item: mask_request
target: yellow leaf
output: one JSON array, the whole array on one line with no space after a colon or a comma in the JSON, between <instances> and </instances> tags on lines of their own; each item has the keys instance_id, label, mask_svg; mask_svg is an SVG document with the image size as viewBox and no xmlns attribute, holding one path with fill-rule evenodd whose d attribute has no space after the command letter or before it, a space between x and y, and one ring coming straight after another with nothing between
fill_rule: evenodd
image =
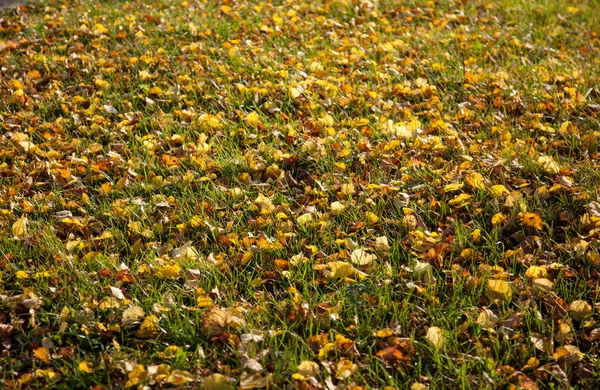
<instances>
[{"instance_id":1,"label":"yellow leaf","mask_svg":"<svg viewBox=\"0 0 600 390\"><path fill-rule=\"evenodd\" d=\"M448 202L449 206L463 207L469 204L471 202L467 201L471 198L471 195L463 193Z\"/></svg>"},{"instance_id":2,"label":"yellow leaf","mask_svg":"<svg viewBox=\"0 0 600 390\"><path fill-rule=\"evenodd\" d=\"M30 373L25 373L27 374L23 374L20 378L19 376L18 383L22 386L28 384L33 380L33 375Z\"/></svg>"},{"instance_id":3,"label":"yellow leaf","mask_svg":"<svg viewBox=\"0 0 600 390\"><path fill-rule=\"evenodd\" d=\"M341 189L341 193L346 196L354 194L356 191L354 184L351 181L350 183L346 183L342 184Z\"/></svg>"},{"instance_id":4,"label":"yellow leaf","mask_svg":"<svg viewBox=\"0 0 600 390\"><path fill-rule=\"evenodd\" d=\"M341 261L334 261L326 264L330 270L332 278L341 278L353 276L356 271L350 263Z\"/></svg>"},{"instance_id":5,"label":"yellow leaf","mask_svg":"<svg viewBox=\"0 0 600 390\"><path fill-rule=\"evenodd\" d=\"M525 276L532 279L540 278L548 276L547 275L547 271L545 267L541 266L537 266L533 265L528 268L525 273Z\"/></svg>"},{"instance_id":6,"label":"yellow leaf","mask_svg":"<svg viewBox=\"0 0 600 390\"><path fill-rule=\"evenodd\" d=\"M259 372L251 373L243 372L240 377L240 389L248 389L263 388L268 386L269 377L265 377Z\"/></svg>"},{"instance_id":7,"label":"yellow leaf","mask_svg":"<svg viewBox=\"0 0 600 390\"><path fill-rule=\"evenodd\" d=\"M28 219L26 215L22 215L12 226L12 230L13 236L20 238L25 237L28 235L27 228Z\"/></svg>"},{"instance_id":8,"label":"yellow leaf","mask_svg":"<svg viewBox=\"0 0 600 390\"><path fill-rule=\"evenodd\" d=\"M569 306L568 310L569 314L574 320L578 321L582 321L586 317L592 313L592 306L587 302L583 300L574 300Z\"/></svg>"},{"instance_id":9,"label":"yellow leaf","mask_svg":"<svg viewBox=\"0 0 600 390\"><path fill-rule=\"evenodd\" d=\"M505 186L501 185L495 185L491 187L490 188L490 193L491 193L493 197L501 197L506 193L508 193L508 191Z\"/></svg>"},{"instance_id":10,"label":"yellow leaf","mask_svg":"<svg viewBox=\"0 0 600 390\"><path fill-rule=\"evenodd\" d=\"M537 162L547 173L552 174L559 174L560 172L560 167L556 161L550 156L542 156L538 158Z\"/></svg>"},{"instance_id":11,"label":"yellow leaf","mask_svg":"<svg viewBox=\"0 0 600 390\"><path fill-rule=\"evenodd\" d=\"M205 295L201 295L196 298L197 300L197 306L200 308L204 308L212 306L214 303L212 299L209 296Z\"/></svg>"},{"instance_id":12,"label":"yellow leaf","mask_svg":"<svg viewBox=\"0 0 600 390\"><path fill-rule=\"evenodd\" d=\"M335 201L330 204L330 210L332 215L337 216L341 214L346 208L346 206L342 203L338 201Z\"/></svg>"},{"instance_id":13,"label":"yellow leaf","mask_svg":"<svg viewBox=\"0 0 600 390\"><path fill-rule=\"evenodd\" d=\"M254 201L254 203L260 207L260 210L261 214L268 214L272 213L275 209L275 206L270 198L265 196L261 194L260 193Z\"/></svg>"},{"instance_id":14,"label":"yellow leaf","mask_svg":"<svg viewBox=\"0 0 600 390\"><path fill-rule=\"evenodd\" d=\"M136 332L136 336L143 339L147 339L156 337L160 333L160 329L158 326L159 319L154 315L148 315L144 320L140 326L140 329Z\"/></svg>"},{"instance_id":15,"label":"yellow leaf","mask_svg":"<svg viewBox=\"0 0 600 390\"><path fill-rule=\"evenodd\" d=\"M366 218L369 223L373 224L379 221L379 217L375 214L371 212L366 212L365 215Z\"/></svg>"},{"instance_id":16,"label":"yellow leaf","mask_svg":"<svg viewBox=\"0 0 600 390\"><path fill-rule=\"evenodd\" d=\"M97 24L93 27L92 32L93 34L97 36L99 36L107 33L109 30L101 24Z\"/></svg>"},{"instance_id":17,"label":"yellow leaf","mask_svg":"<svg viewBox=\"0 0 600 390\"><path fill-rule=\"evenodd\" d=\"M245 322L240 311L232 308L223 309L213 306L204 313L202 327L203 332L208 336L215 336L229 330L235 329L245 324Z\"/></svg>"},{"instance_id":18,"label":"yellow leaf","mask_svg":"<svg viewBox=\"0 0 600 390\"><path fill-rule=\"evenodd\" d=\"M473 257L474 253L473 249L469 248L467 248L462 251L461 250L460 257L463 259L467 260L471 260Z\"/></svg>"},{"instance_id":19,"label":"yellow leaf","mask_svg":"<svg viewBox=\"0 0 600 390\"><path fill-rule=\"evenodd\" d=\"M289 92L290 96L294 99L298 98L301 94L300 90L292 87L293 88L289 88Z\"/></svg>"},{"instance_id":20,"label":"yellow leaf","mask_svg":"<svg viewBox=\"0 0 600 390\"><path fill-rule=\"evenodd\" d=\"M52 369L37 369L35 372L35 376L44 378L49 381L53 380L57 375Z\"/></svg>"},{"instance_id":21,"label":"yellow leaf","mask_svg":"<svg viewBox=\"0 0 600 390\"><path fill-rule=\"evenodd\" d=\"M485 295L491 300L504 300L509 301L512 297L512 291L508 282L501 280L496 279L492 279L488 281L485 291Z\"/></svg>"},{"instance_id":22,"label":"yellow leaf","mask_svg":"<svg viewBox=\"0 0 600 390\"><path fill-rule=\"evenodd\" d=\"M475 229L471 234L472 239L474 243L478 244L481 240L481 230L479 229Z\"/></svg>"},{"instance_id":23,"label":"yellow leaf","mask_svg":"<svg viewBox=\"0 0 600 390\"><path fill-rule=\"evenodd\" d=\"M20 270L21 271L17 271L16 275L17 279L21 280L23 279L27 279L29 277L27 273L27 272Z\"/></svg>"},{"instance_id":24,"label":"yellow leaf","mask_svg":"<svg viewBox=\"0 0 600 390\"><path fill-rule=\"evenodd\" d=\"M258 125L259 121L259 117L257 113L256 112L252 112L248 114L247 114L244 120L246 124L253 127Z\"/></svg>"},{"instance_id":25,"label":"yellow leaf","mask_svg":"<svg viewBox=\"0 0 600 390\"><path fill-rule=\"evenodd\" d=\"M319 374L320 370L319 365L312 361L303 361L297 366L296 373L292 375L294 379L299 380L308 380L314 377Z\"/></svg>"},{"instance_id":26,"label":"yellow leaf","mask_svg":"<svg viewBox=\"0 0 600 390\"><path fill-rule=\"evenodd\" d=\"M546 278L537 278L533 280L532 285L532 294L537 297L543 296L545 294L551 291L553 287L554 283L548 279Z\"/></svg>"},{"instance_id":27,"label":"yellow leaf","mask_svg":"<svg viewBox=\"0 0 600 390\"><path fill-rule=\"evenodd\" d=\"M181 268L176 264L170 265L172 264L166 264L161 267L158 271L158 275L164 278L174 279L179 277L179 274L181 270Z\"/></svg>"},{"instance_id":28,"label":"yellow leaf","mask_svg":"<svg viewBox=\"0 0 600 390\"><path fill-rule=\"evenodd\" d=\"M29 213L30 213L34 212L36 208L34 204L33 204L27 200L24 200L22 204L22 205L24 212Z\"/></svg>"},{"instance_id":29,"label":"yellow leaf","mask_svg":"<svg viewBox=\"0 0 600 390\"><path fill-rule=\"evenodd\" d=\"M146 370L143 365L137 365L137 366L133 368L133 370L128 373L128 380L125 384L125 388L132 387L137 385L146 380L148 376L148 374Z\"/></svg>"},{"instance_id":30,"label":"yellow leaf","mask_svg":"<svg viewBox=\"0 0 600 390\"><path fill-rule=\"evenodd\" d=\"M430 342L435 349L440 349L444 346L445 340L442 329L438 327L433 326L428 328L426 335L427 340Z\"/></svg>"},{"instance_id":31,"label":"yellow leaf","mask_svg":"<svg viewBox=\"0 0 600 390\"><path fill-rule=\"evenodd\" d=\"M33 350L33 352L34 356L45 363L49 363L51 358L49 350L43 347L40 347Z\"/></svg>"},{"instance_id":32,"label":"yellow leaf","mask_svg":"<svg viewBox=\"0 0 600 390\"><path fill-rule=\"evenodd\" d=\"M348 360L344 359L342 359L337 363L336 368L336 378L341 379L346 379L352 375L357 368L357 365Z\"/></svg>"},{"instance_id":33,"label":"yellow leaf","mask_svg":"<svg viewBox=\"0 0 600 390\"><path fill-rule=\"evenodd\" d=\"M464 185L461 183L452 183L454 184L449 184L444 187L444 192L452 192L460 190Z\"/></svg>"},{"instance_id":34,"label":"yellow leaf","mask_svg":"<svg viewBox=\"0 0 600 390\"><path fill-rule=\"evenodd\" d=\"M232 386L230 378L219 373L215 373L204 378L203 383L203 388L206 390L230 390Z\"/></svg>"},{"instance_id":35,"label":"yellow leaf","mask_svg":"<svg viewBox=\"0 0 600 390\"><path fill-rule=\"evenodd\" d=\"M375 335L376 337L381 338L386 338L394 335L394 331L390 328L384 328L379 330L378 330Z\"/></svg>"},{"instance_id":36,"label":"yellow leaf","mask_svg":"<svg viewBox=\"0 0 600 390\"><path fill-rule=\"evenodd\" d=\"M83 227L83 225L78 219L74 218L63 218L61 221L62 223L79 227Z\"/></svg>"},{"instance_id":37,"label":"yellow leaf","mask_svg":"<svg viewBox=\"0 0 600 390\"><path fill-rule=\"evenodd\" d=\"M10 81L9 82L8 84L10 88L15 89L22 89L26 88L24 86L19 80L14 79Z\"/></svg>"},{"instance_id":38,"label":"yellow leaf","mask_svg":"<svg viewBox=\"0 0 600 390\"><path fill-rule=\"evenodd\" d=\"M171 359L176 357L178 353L182 350L179 346L173 345L165 348L164 352L159 353L159 356L164 359Z\"/></svg>"},{"instance_id":39,"label":"yellow leaf","mask_svg":"<svg viewBox=\"0 0 600 390\"><path fill-rule=\"evenodd\" d=\"M25 101L25 94L23 90L24 89L18 89L14 91L13 91L11 95L11 101L18 104L19 103L24 103Z\"/></svg>"},{"instance_id":40,"label":"yellow leaf","mask_svg":"<svg viewBox=\"0 0 600 390\"><path fill-rule=\"evenodd\" d=\"M508 220L508 218L502 214L501 213L497 213L492 217L491 221L493 226L496 226Z\"/></svg>"},{"instance_id":41,"label":"yellow leaf","mask_svg":"<svg viewBox=\"0 0 600 390\"><path fill-rule=\"evenodd\" d=\"M523 371L530 370L537 368L539 366L540 362L536 357L531 357L522 368L521 370Z\"/></svg>"},{"instance_id":42,"label":"yellow leaf","mask_svg":"<svg viewBox=\"0 0 600 390\"><path fill-rule=\"evenodd\" d=\"M376 256L367 252L364 248L358 248L353 251L350 256L350 260L355 264L360 266L372 264L373 262L376 258Z\"/></svg>"},{"instance_id":43,"label":"yellow leaf","mask_svg":"<svg viewBox=\"0 0 600 390\"><path fill-rule=\"evenodd\" d=\"M148 369L148 376L153 380L156 382L160 382L166 379L171 373L171 366L167 364L158 364L160 365L149 366Z\"/></svg>"},{"instance_id":44,"label":"yellow leaf","mask_svg":"<svg viewBox=\"0 0 600 390\"><path fill-rule=\"evenodd\" d=\"M418 279L426 285L436 285L436 279L433 274L433 269L430 263L426 262L422 262L417 260L413 269L413 273L417 279Z\"/></svg>"},{"instance_id":45,"label":"yellow leaf","mask_svg":"<svg viewBox=\"0 0 600 390\"><path fill-rule=\"evenodd\" d=\"M494 329L495 325L499 322L499 318L492 311L488 309L484 309L479 315L476 321L478 325L479 325L484 329L491 330L489 331L494 331Z\"/></svg>"},{"instance_id":46,"label":"yellow leaf","mask_svg":"<svg viewBox=\"0 0 600 390\"><path fill-rule=\"evenodd\" d=\"M78 366L79 370L85 373L89 373L88 374L92 373L92 369L90 368L89 363L85 361L81 361Z\"/></svg>"},{"instance_id":47,"label":"yellow leaf","mask_svg":"<svg viewBox=\"0 0 600 390\"><path fill-rule=\"evenodd\" d=\"M385 236L376 237L376 238L374 246L374 249L379 252L384 252L389 250L390 248L388 238Z\"/></svg>"},{"instance_id":48,"label":"yellow leaf","mask_svg":"<svg viewBox=\"0 0 600 390\"><path fill-rule=\"evenodd\" d=\"M313 219L313 214L309 213L305 213L297 217L297 223L301 226L309 224Z\"/></svg>"},{"instance_id":49,"label":"yellow leaf","mask_svg":"<svg viewBox=\"0 0 600 390\"><path fill-rule=\"evenodd\" d=\"M478 189L484 189L485 187L485 179L480 173L476 172L472 172L468 178L467 177L466 183L473 188Z\"/></svg>"},{"instance_id":50,"label":"yellow leaf","mask_svg":"<svg viewBox=\"0 0 600 390\"><path fill-rule=\"evenodd\" d=\"M543 228L543 222L540 216L534 213L529 212L525 212L527 213L524 213L521 219L522 223L527 226L533 227L538 230L544 229Z\"/></svg>"},{"instance_id":51,"label":"yellow leaf","mask_svg":"<svg viewBox=\"0 0 600 390\"><path fill-rule=\"evenodd\" d=\"M174 370L165 380L165 382L171 385L176 386L180 386L188 382L194 381L195 378L187 371L181 370Z\"/></svg>"},{"instance_id":52,"label":"yellow leaf","mask_svg":"<svg viewBox=\"0 0 600 390\"><path fill-rule=\"evenodd\" d=\"M580 351L578 347L571 345L564 345L566 346L558 347L552 355L556 360L561 359L568 367L582 360L586 355Z\"/></svg>"}]
</instances>

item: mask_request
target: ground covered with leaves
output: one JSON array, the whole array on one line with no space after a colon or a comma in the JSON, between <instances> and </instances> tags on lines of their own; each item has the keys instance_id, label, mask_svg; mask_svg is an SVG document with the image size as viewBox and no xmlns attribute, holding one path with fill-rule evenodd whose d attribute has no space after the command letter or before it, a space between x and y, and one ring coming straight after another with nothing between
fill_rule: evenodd
<instances>
[{"instance_id":1,"label":"ground covered with leaves","mask_svg":"<svg viewBox=\"0 0 600 390\"><path fill-rule=\"evenodd\" d=\"M228 1L58 1L22 5L0 11L0 388L39 388L268 388L345 389L376 388L597 388L600 384L600 240L600 4L596 1L368 1L364 0Z\"/></svg>"}]
</instances>

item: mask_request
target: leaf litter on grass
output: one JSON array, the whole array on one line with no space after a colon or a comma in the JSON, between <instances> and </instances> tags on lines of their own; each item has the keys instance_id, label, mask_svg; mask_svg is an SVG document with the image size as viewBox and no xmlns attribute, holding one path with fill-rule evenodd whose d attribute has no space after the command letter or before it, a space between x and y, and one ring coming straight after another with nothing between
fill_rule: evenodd
<instances>
[{"instance_id":1,"label":"leaf litter on grass","mask_svg":"<svg viewBox=\"0 0 600 390\"><path fill-rule=\"evenodd\" d=\"M203 387L208 389L281 387L318 388L594 387L598 385L598 273L599 255L600 66L597 4L593 2L455 1L226 1L140 1L27 3L0 11L0 341L0 379L3 387Z\"/></svg>"}]
</instances>

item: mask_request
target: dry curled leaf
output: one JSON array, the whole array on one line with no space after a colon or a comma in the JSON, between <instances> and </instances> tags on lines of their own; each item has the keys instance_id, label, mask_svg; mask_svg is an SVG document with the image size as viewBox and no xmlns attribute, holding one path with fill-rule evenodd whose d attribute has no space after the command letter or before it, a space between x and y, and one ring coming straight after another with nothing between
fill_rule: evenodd
<instances>
[{"instance_id":1,"label":"dry curled leaf","mask_svg":"<svg viewBox=\"0 0 600 390\"><path fill-rule=\"evenodd\" d=\"M140 307L135 305L131 306L124 311L122 317L122 325L126 328L130 328L135 326L140 323L144 319L145 315L144 310Z\"/></svg>"},{"instance_id":2,"label":"dry curled leaf","mask_svg":"<svg viewBox=\"0 0 600 390\"><path fill-rule=\"evenodd\" d=\"M202 323L202 331L208 336L213 336L218 335L225 331L234 331L245 324L241 311L233 308L226 308L224 309L216 307L212 307L204 313Z\"/></svg>"}]
</instances>

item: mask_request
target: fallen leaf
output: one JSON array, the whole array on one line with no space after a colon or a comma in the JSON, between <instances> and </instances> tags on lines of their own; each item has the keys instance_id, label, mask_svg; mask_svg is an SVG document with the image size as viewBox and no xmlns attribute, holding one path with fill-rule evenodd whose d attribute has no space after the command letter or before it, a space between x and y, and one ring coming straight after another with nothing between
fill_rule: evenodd
<instances>
[{"instance_id":1,"label":"fallen leaf","mask_svg":"<svg viewBox=\"0 0 600 390\"><path fill-rule=\"evenodd\" d=\"M335 374L336 378L341 379L346 379L350 377L357 369L357 365L346 359L341 359L336 365L336 372Z\"/></svg>"},{"instance_id":2,"label":"fallen leaf","mask_svg":"<svg viewBox=\"0 0 600 390\"><path fill-rule=\"evenodd\" d=\"M160 333L160 329L158 326L159 320L157 316L153 315L147 315L144 319L140 326L139 330L136 333L136 337L144 339L154 338Z\"/></svg>"},{"instance_id":3,"label":"fallen leaf","mask_svg":"<svg viewBox=\"0 0 600 390\"><path fill-rule=\"evenodd\" d=\"M504 185L495 185L490 187L490 193L491 193L493 197L497 197L498 198L503 196L504 194L509 192Z\"/></svg>"},{"instance_id":4,"label":"fallen leaf","mask_svg":"<svg viewBox=\"0 0 600 390\"><path fill-rule=\"evenodd\" d=\"M436 279L433 275L433 269L430 263L422 262L417 260L413 268L413 272L416 278L418 279L426 285L436 285Z\"/></svg>"},{"instance_id":5,"label":"fallen leaf","mask_svg":"<svg viewBox=\"0 0 600 390\"><path fill-rule=\"evenodd\" d=\"M440 349L444 346L445 342L445 338L443 332L441 328L433 326L434 327L429 327L426 334L426 338L432 345L435 349Z\"/></svg>"},{"instance_id":6,"label":"fallen leaf","mask_svg":"<svg viewBox=\"0 0 600 390\"><path fill-rule=\"evenodd\" d=\"M522 368L523 371L530 370L537 368L539 366L540 362L536 357L531 357L527 362Z\"/></svg>"},{"instance_id":7,"label":"fallen leaf","mask_svg":"<svg viewBox=\"0 0 600 390\"><path fill-rule=\"evenodd\" d=\"M577 321L581 321L585 318L592 313L592 306L587 302L583 300L574 300L569 306L568 310L569 314L573 319Z\"/></svg>"},{"instance_id":8,"label":"fallen leaf","mask_svg":"<svg viewBox=\"0 0 600 390\"><path fill-rule=\"evenodd\" d=\"M84 360L79 363L78 368L81 371L89 374L93 372L91 368L90 367L88 362Z\"/></svg>"},{"instance_id":9,"label":"fallen leaf","mask_svg":"<svg viewBox=\"0 0 600 390\"><path fill-rule=\"evenodd\" d=\"M508 282L501 280L492 279L488 281L486 286L485 293L486 297L491 300L495 300L510 301L512 297L512 291L510 286Z\"/></svg>"},{"instance_id":10,"label":"fallen leaf","mask_svg":"<svg viewBox=\"0 0 600 390\"><path fill-rule=\"evenodd\" d=\"M204 390L230 390L232 387L232 381L230 378L219 373L214 373L204 378L202 382Z\"/></svg>"},{"instance_id":11,"label":"fallen leaf","mask_svg":"<svg viewBox=\"0 0 600 390\"><path fill-rule=\"evenodd\" d=\"M136 365L128 374L128 379L125 384L125 388L136 386L146 380L148 376L148 373L143 365Z\"/></svg>"},{"instance_id":12,"label":"fallen leaf","mask_svg":"<svg viewBox=\"0 0 600 390\"><path fill-rule=\"evenodd\" d=\"M117 299L121 300L125 299L125 297L121 289L116 287L110 286L110 289L113 296Z\"/></svg>"},{"instance_id":13,"label":"fallen leaf","mask_svg":"<svg viewBox=\"0 0 600 390\"><path fill-rule=\"evenodd\" d=\"M559 174L560 172L560 167L556 161L550 156L540 156L537 161L537 162L547 173L552 174Z\"/></svg>"},{"instance_id":14,"label":"fallen leaf","mask_svg":"<svg viewBox=\"0 0 600 390\"><path fill-rule=\"evenodd\" d=\"M166 383L175 386L180 386L186 383L191 382L195 380L194 376L187 371L181 370L173 370L170 374L165 380Z\"/></svg>"},{"instance_id":15,"label":"fallen leaf","mask_svg":"<svg viewBox=\"0 0 600 390\"><path fill-rule=\"evenodd\" d=\"M250 112L249 115L248 113L244 119L244 120L246 124L253 127L258 125L259 121L259 117L257 113L255 112Z\"/></svg>"},{"instance_id":16,"label":"fallen leaf","mask_svg":"<svg viewBox=\"0 0 600 390\"><path fill-rule=\"evenodd\" d=\"M350 260L355 264L359 266L369 265L373 263L373 262L376 258L376 256L367 252L364 248L358 248L360 249L356 249L351 253L350 258Z\"/></svg>"},{"instance_id":17,"label":"fallen leaf","mask_svg":"<svg viewBox=\"0 0 600 390\"><path fill-rule=\"evenodd\" d=\"M548 279L544 278L537 278L533 280L532 285L532 292L534 296L539 297L551 291L554 285L554 283Z\"/></svg>"},{"instance_id":18,"label":"fallen leaf","mask_svg":"<svg viewBox=\"0 0 600 390\"><path fill-rule=\"evenodd\" d=\"M241 314L238 310L229 308L223 309L216 307L212 307L206 311L203 316L202 327L203 332L208 336L215 336L220 334L225 331L232 331L246 323L241 316Z\"/></svg>"},{"instance_id":19,"label":"fallen leaf","mask_svg":"<svg viewBox=\"0 0 600 390\"><path fill-rule=\"evenodd\" d=\"M51 356L49 350L43 347L40 347L33 350L33 352L34 356L45 363L49 363L51 359Z\"/></svg>"},{"instance_id":20,"label":"fallen leaf","mask_svg":"<svg viewBox=\"0 0 600 390\"><path fill-rule=\"evenodd\" d=\"M27 226L28 222L28 219L26 215L22 215L17 221L13 223L12 228L12 235L18 238L22 238L28 236Z\"/></svg>"},{"instance_id":21,"label":"fallen leaf","mask_svg":"<svg viewBox=\"0 0 600 390\"><path fill-rule=\"evenodd\" d=\"M463 193L452 199L452 200L448 201L448 205L458 207L463 207L471 203L470 202L471 195Z\"/></svg>"},{"instance_id":22,"label":"fallen leaf","mask_svg":"<svg viewBox=\"0 0 600 390\"><path fill-rule=\"evenodd\" d=\"M164 359L172 359L176 357L182 349L179 346L173 345L166 347L164 351L160 353L159 354L160 357Z\"/></svg>"},{"instance_id":23,"label":"fallen leaf","mask_svg":"<svg viewBox=\"0 0 600 390\"><path fill-rule=\"evenodd\" d=\"M312 361L303 361L296 367L296 374L302 378L294 378L296 379L305 380L314 377L318 375L320 371L319 365Z\"/></svg>"},{"instance_id":24,"label":"fallen leaf","mask_svg":"<svg viewBox=\"0 0 600 390\"><path fill-rule=\"evenodd\" d=\"M141 322L145 316L145 314L142 308L134 305L130 307L125 310L122 316L122 325L126 328L131 328L135 326Z\"/></svg>"},{"instance_id":25,"label":"fallen leaf","mask_svg":"<svg viewBox=\"0 0 600 390\"><path fill-rule=\"evenodd\" d=\"M534 213L529 212L525 212L527 213L524 213L521 219L522 223L527 226L532 227L538 230L544 229L543 228L543 222L540 216Z\"/></svg>"},{"instance_id":26,"label":"fallen leaf","mask_svg":"<svg viewBox=\"0 0 600 390\"><path fill-rule=\"evenodd\" d=\"M267 387L268 379L260 373L257 372L253 373L242 372L240 379L240 388L245 389L262 388Z\"/></svg>"},{"instance_id":27,"label":"fallen leaf","mask_svg":"<svg viewBox=\"0 0 600 390\"><path fill-rule=\"evenodd\" d=\"M494 329L495 325L499 322L499 318L490 310L488 309L484 309L479 315L476 321L483 329L492 330Z\"/></svg>"},{"instance_id":28,"label":"fallen leaf","mask_svg":"<svg viewBox=\"0 0 600 390\"><path fill-rule=\"evenodd\" d=\"M333 278L341 278L350 277L354 275L356 271L350 263L341 261L334 261L327 263L327 265L331 272L330 276Z\"/></svg>"}]
</instances>

